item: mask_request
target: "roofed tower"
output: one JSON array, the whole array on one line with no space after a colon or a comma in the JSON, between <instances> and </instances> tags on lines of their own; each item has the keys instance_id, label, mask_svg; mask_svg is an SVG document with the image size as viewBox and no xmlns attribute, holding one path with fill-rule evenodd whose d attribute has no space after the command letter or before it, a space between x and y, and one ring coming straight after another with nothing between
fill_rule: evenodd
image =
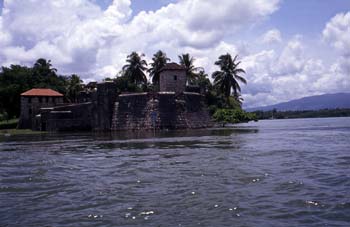
<instances>
[{"instance_id":1,"label":"roofed tower","mask_svg":"<svg viewBox=\"0 0 350 227\"><path fill-rule=\"evenodd\" d=\"M53 107L63 103L63 94L51 89L43 88L35 88L22 93L21 96L21 111L20 115L19 128L32 128L33 123L33 119L35 119L35 115L39 113L41 108L48 107Z\"/></svg>"},{"instance_id":2,"label":"roofed tower","mask_svg":"<svg viewBox=\"0 0 350 227\"><path fill-rule=\"evenodd\" d=\"M163 92L171 92L180 93L185 91L186 87L186 79L187 81L186 74L186 69L182 66L176 63L172 62L173 63L167 63L160 71L160 91Z\"/></svg>"}]
</instances>

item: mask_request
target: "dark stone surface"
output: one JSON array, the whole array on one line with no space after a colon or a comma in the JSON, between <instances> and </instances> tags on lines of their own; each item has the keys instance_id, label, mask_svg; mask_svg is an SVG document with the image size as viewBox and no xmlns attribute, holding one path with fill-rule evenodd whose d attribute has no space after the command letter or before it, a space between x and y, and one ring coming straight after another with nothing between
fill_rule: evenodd
<instances>
[{"instance_id":1,"label":"dark stone surface","mask_svg":"<svg viewBox=\"0 0 350 227\"><path fill-rule=\"evenodd\" d=\"M92 103L90 102L88 103L76 104L59 107L55 107L48 111L42 111L41 118L37 127L37 130L48 131L77 131L92 130Z\"/></svg>"},{"instance_id":2,"label":"dark stone surface","mask_svg":"<svg viewBox=\"0 0 350 227\"><path fill-rule=\"evenodd\" d=\"M41 108L43 108L54 107L62 104L63 102L63 97L38 96L22 96L21 99L21 109L20 118L18 126L19 129L36 129L36 123L35 116L41 112Z\"/></svg>"},{"instance_id":3,"label":"dark stone surface","mask_svg":"<svg viewBox=\"0 0 350 227\"><path fill-rule=\"evenodd\" d=\"M93 129L97 131L102 131L111 130L111 126L112 122L111 123L113 112L113 107L117 96L115 83L111 82L106 82L97 85L97 90L93 103Z\"/></svg>"},{"instance_id":4,"label":"dark stone surface","mask_svg":"<svg viewBox=\"0 0 350 227\"><path fill-rule=\"evenodd\" d=\"M156 94L144 93L123 95L119 96L114 106L114 110L112 122L112 130L131 130L176 129L189 129L211 127L211 120L206 106L204 103L204 97L196 93L185 93L178 95L173 92L161 92Z\"/></svg>"}]
</instances>

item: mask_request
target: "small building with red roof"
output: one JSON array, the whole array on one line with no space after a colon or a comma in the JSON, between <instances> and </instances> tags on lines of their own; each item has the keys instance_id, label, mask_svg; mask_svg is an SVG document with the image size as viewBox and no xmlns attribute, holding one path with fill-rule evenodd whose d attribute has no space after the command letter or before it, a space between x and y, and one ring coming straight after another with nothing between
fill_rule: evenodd
<instances>
[{"instance_id":1,"label":"small building with red roof","mask_svg":"<svg viewBox=\"0 0 350 227\"><path fill-rule=\"evenodd\" d=\"M43 88L36 88L23 92L21 95L21 111L19 124L19 128L32 128L34 119L36 115L40 113L40 109L48 107L54 107L63 103L63 94L51 89Z\"/></svg>"},{"instance_id":2,"label":"small building with red roof","mask_svg":"<svg viewBox=\"0 0 350 227\"><path fill-rule=\"evenodd\" d=\"M62 97L64 96L60 93L51 89L34 88L34 89L29 90L21 94L21 96L28 97L58 97Z\"/></svg>"}]
</instances>

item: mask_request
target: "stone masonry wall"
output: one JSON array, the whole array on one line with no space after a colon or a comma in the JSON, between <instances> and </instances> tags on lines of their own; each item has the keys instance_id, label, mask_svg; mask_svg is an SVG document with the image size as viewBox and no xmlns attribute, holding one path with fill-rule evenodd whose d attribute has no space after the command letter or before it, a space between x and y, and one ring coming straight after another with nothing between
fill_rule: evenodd
<instances>
[{"instance_id":1,"label":"stone masonry wall","mask_svg":"<svg viewBox=\"0 0 350 227\"><path fill-rule=\"evenodd\" d=\"M92 103L90 102L88 103L76 104L59 107L50 108L47 110L43 110L41 114L41 118L37 126L37 130L56 131L77 131L92 130Z\"/></svg>"},{"instance_id":2,"label":"stone masonry wall","mask_svg":"<svg viewBox=\"0 0 350 227\"><path fill-rule=\"evenodd\" d=\"M185 91L186 87L186 71L182 70L165 70L167 71L162 71L160 74L160 90L161 92L166 91L181 93Z\"/></svg>"},{"instance_id":3,"label":"stone masonry wall","mask_svg":"<svg viewBox=\"0 0 350 227\"><path fill-rule=\"evenodd\" d=\"M93 114L93 129L96 131L102 131L111 130L113 109L117 94L116 93L116 87L115 83L111 82L106 82L97 85L97 91L93 98L93 106L92 110Z\"/></svg>"},{"instance_id":4,"label":"stone masonry wall","mask_svg":"<svg viewBox=\"0 0 350 227\"><path fill-rule=\"evenodd\" d=\"M39 114L41 108L50 107L52 107L63 104L63 97L50 97L26 96L22 96L21 99L21 109L19 125L18 127L21 129L30 128L30 129L34 129L35 125L35 115Z\"/></svg>"},{"instance_id":5,"label":"stone masonry wall","mask_svg":"<svg viewBox=\"0 0 350 227\"><path fill-rule=\"evenodd\" d=\"M195 93L184 93L181 95L177 95L173 92L161 92L156 94L144 93L139 93L120 95L115 103L112 121L112 130L134 130L173 129L188 129L203 128L211 126L211 120L208 111L204 102L204 97Z\"/></svg>"}]
</instances>

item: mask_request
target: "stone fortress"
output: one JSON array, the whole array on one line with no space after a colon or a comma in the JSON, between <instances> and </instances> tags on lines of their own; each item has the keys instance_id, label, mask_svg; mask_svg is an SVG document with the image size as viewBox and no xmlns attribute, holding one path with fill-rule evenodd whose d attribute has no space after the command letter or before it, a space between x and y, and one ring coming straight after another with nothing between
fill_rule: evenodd
<instances>
[{"instance_id":1,"label":"stone fortress","mask_svg":"<svg viewBox=\"0 0 350 227\"><path fill-rule=\"evenodd\" d=\"M67 104L63 103L63 95L49 89L33 89L21 94L21 112L19 128L30 128L34 130L51 131L80 131L85 130L102 131L139 130L185 129L193 129L210 127L212 123L205 101L204 96L198 92L186 92L186 73L184 68L176 63L168 63L160 71L160 92L136 93L123 93L119 95L116 92L116 85L112 82L106 82L97 84L97 88L90 93L88 98L84 97L83 102L71 104Z\"/></svg>"}]
</instances>

